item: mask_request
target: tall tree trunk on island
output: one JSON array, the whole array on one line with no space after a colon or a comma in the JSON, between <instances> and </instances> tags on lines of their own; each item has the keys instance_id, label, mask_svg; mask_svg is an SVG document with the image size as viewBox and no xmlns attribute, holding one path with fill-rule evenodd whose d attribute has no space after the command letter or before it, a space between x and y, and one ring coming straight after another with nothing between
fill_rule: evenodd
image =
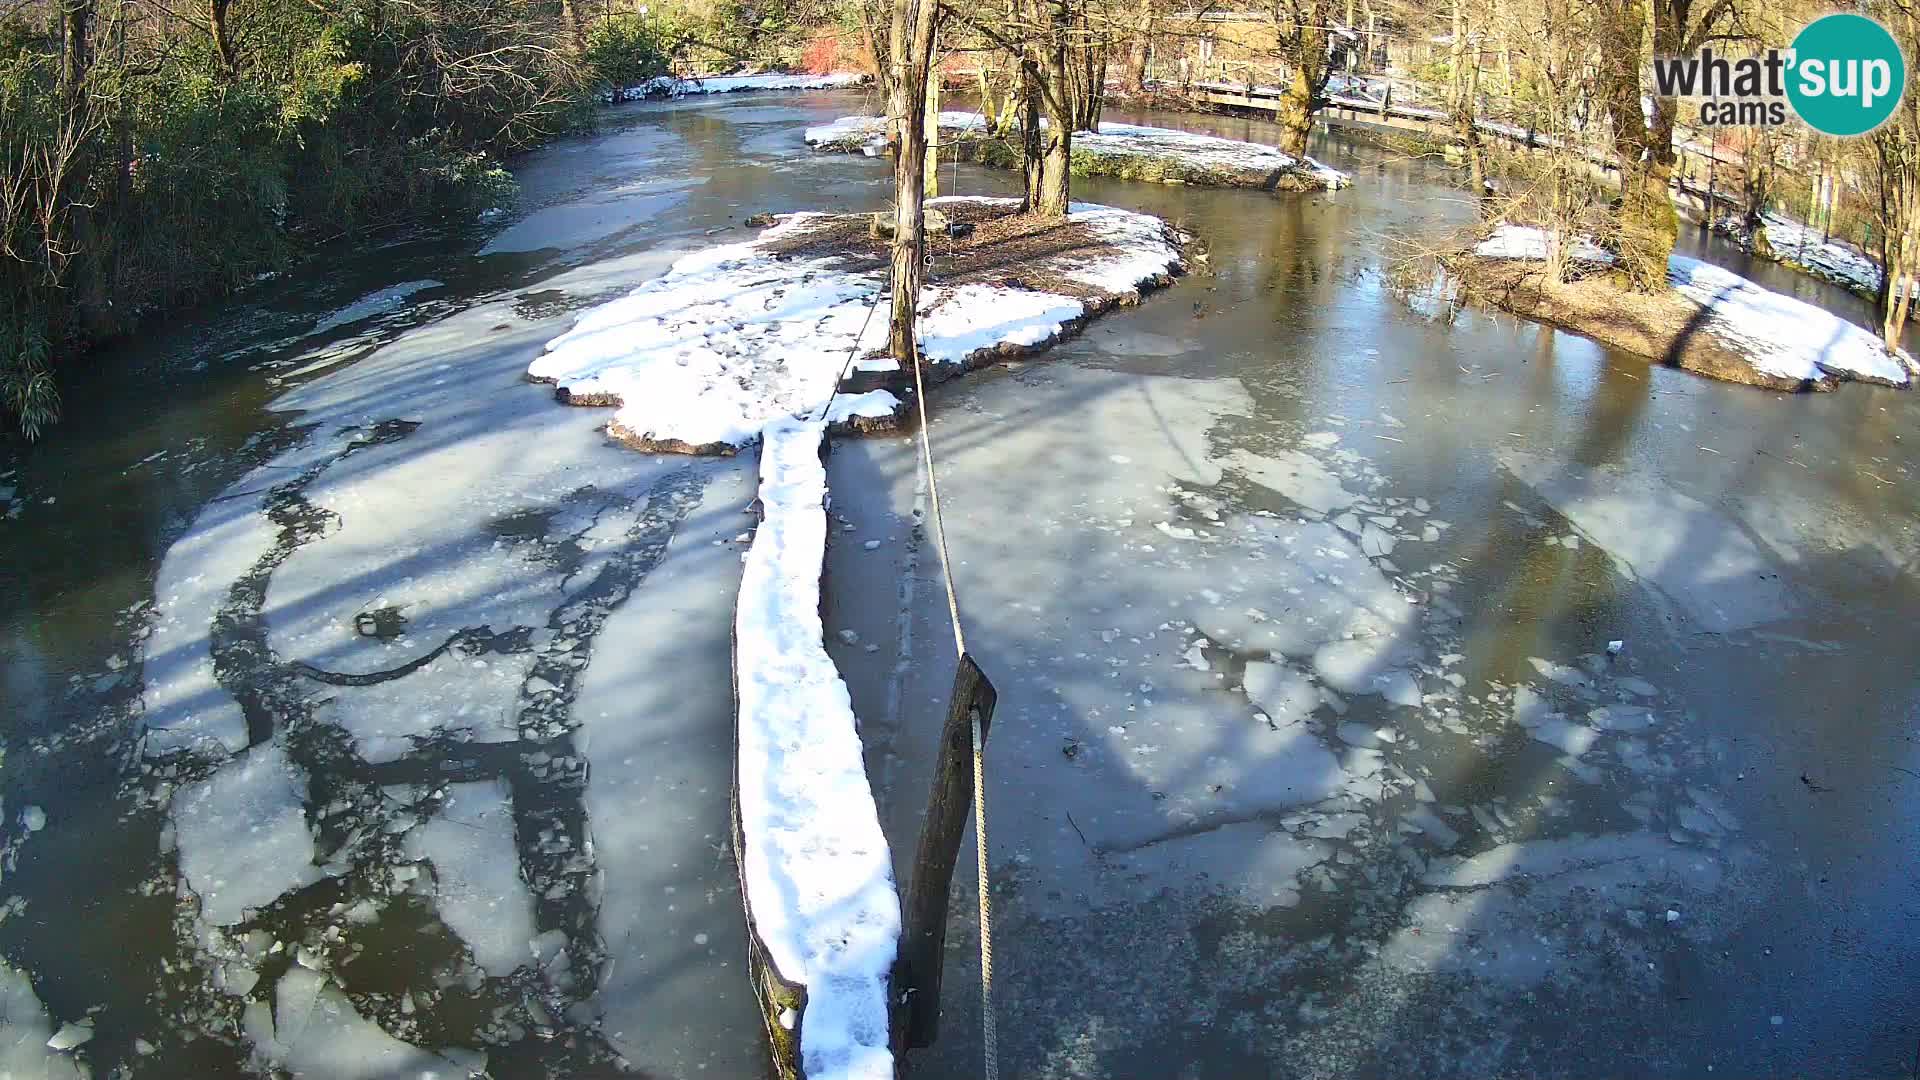
<instances>
[{"instance_id":1,"label":"tall tree trunk on island","mask_svg":"<svg viewBox=\"0 0 1920 1080\"><path fill-rule=\"evenodd\" d=\"M1049 0L1050 18L1044 50L1040 93L1048 124L1040 132L1043 151L1040 191L1034 210L1041 218L1062 219L1068 214L1071 184L1071 136L1074 126L1067 59L1067 41L1071 25L1068 0Z\"/></svg>"},{"instance_id":2,"label":"tall tree trunk on island","mask_svg":"<svg viewBox=\"0 0 1920 1080\"><path fill-rule=\"evenodd\" d=\"M1020 88L1019 116L1022 156L1023 190L1023 212L1038 212L1043 184L1045 151L1040 125L1042 113L1039 81L1035 66L1030 59L1023 59Z\"/></svg>"},{"instance_id":3,"label":"tall tree trunk on island","mask_svg":"<svg viewBox=\"0 0 1920 1080\"><path fill-rule=\"evenodd\" d=\"M1328 0L1274 0L1273 16L1280 58L1288 68L1289 76L1277 109L1277 120L1282 130L1279 148L1285 153L1296 158L1305 158L1313 121L1329 71L1328 51L1330 6Z\"/></svg>"},{"instance_id":4,"label":"tall tree trunk on island","mask_svg":"<svg viewBox=\"0 0 1920 1080\"><path fill-rule=\"evenodd\" d=\"M1464 0L1452 0L1452 38L1450 44L1451 88L1451 107L1455 138L1469 172L1470 186L1477 199L1485 193L1485 171L1476 122L1479 68L1479 50L1477 40L1470 42L1472 35L1465 15Z\"/></svg>"},{"instance_id":5,"label":"tall tree trunk on island","mask_svg":"<svg viewBox=\"0 0 1920 1080\"><path fill-rule=\"evenodd\" d=\"M1668 288L1668 261L1678 234L1678 218L1670 196L1671 162L1650 145L1652 136L1643 113L1640 71L1647 57L1649 10L1643 0L1597 0L1596 25L1600 60L1594 83L1610 121L1621 190L1613 215L1621 267L1634 291L1654 293Z\"/></svg>"},{"instance_id":6,"label":"tall tree trunk on island","mask_svg":"<svg viewBox=\"0 0 1920 1080\"><path fill-rule=\"evenodd\" d=\"M914 362L917 301L921 290L924 261L923 206L927 135L924 122L937 0L894 0L888 50L893 72L889 78L889 117L899 133L895 164L895 216L891 255L891 308L888 353L903 364Z\"/></svg>"}]
</instances>

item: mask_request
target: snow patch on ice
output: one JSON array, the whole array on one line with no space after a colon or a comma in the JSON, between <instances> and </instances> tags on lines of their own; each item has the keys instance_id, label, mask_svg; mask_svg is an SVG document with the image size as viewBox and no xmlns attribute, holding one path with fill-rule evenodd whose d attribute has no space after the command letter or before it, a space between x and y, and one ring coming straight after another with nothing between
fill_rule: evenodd
<instances>
[{"instance_id":1,"label":"snow patch on ice","mask_svg":"<svg viewBox=\"0 0 1920 1080\"><path fill-rule=\"evenodd\" d=\"M901 929L889 851L866 775L861 742L847 689L824 648L819 589L826 541L826 473L820 457L823 424L787 419L767 426L761 453L760 499L764 513L743 570L736 621L739 804L747 907L779 973L809 989L801 1036L803 1069L808 1077L892 1077L886 989Z\"/></svg>"}]
</instances>

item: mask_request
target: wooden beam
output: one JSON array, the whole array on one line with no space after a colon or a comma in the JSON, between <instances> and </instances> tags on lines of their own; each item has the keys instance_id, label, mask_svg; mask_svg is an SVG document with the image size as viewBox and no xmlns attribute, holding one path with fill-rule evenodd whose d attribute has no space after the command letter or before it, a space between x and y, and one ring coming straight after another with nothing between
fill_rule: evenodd
<instances>
[{"instance_id":1,"label":"wooden beam","mask_svg":"<svg viewBox=\"0 0 1920 1080\"><path fill-rule=\"evenodd\" d=\"M973 802L972 726L977 717L984 747L997 697L995 689L970 656L962 655L940 740L931 791L903 912L903 933L895 981L905 1022L894 1024L896 1046L903 1037L907 1047L926 1047L937 1039L946 929L952 876Z\"/></svg>"}]
</instances>

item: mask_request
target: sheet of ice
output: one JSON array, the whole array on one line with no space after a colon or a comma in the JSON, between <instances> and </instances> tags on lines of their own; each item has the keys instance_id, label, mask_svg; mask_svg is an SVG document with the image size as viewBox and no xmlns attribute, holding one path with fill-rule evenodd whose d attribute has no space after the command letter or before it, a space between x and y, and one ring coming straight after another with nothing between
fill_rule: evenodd
<instances>
[{"instance_id":1,"label":"sheet of ice","mask_svg":"<svg viewBox=\"0 0 1920 1080\"><path fill-rule=\"evenodd\" d=\"M437 887L436 902L440 916L472 951L475 962L490 975L503 978L529 959L528 943L536 936L532 898L520 873L511 794L504 780L451 785L438 815L408 833L405 844L407 858L431 862Z\"/></svg>"},{"instance_id":2,"label":"sheet of ice","mask_svg":"<svg viewBox=\"0 0 1920 1080\"><path fill-rule=\"evenodd\" d=\"M413 294L432 288L442 287L445 283L431 279L422 279L399 283L372 292L320 319L309 333L316 335L325 333L330 330L402 308Z\"/></svg>"},{"instance_id":3,"label":"sheet of ice","mask_svg":"<svg viewBox=\"0 0 1920 1080\"><path fill-rule=\"evenodd\" d=\"M620 402L612 423L623 433L698 447L747 445L767 423L799 415L815 415L831 395L849 355L877 350L885 343L885 318L868 318L884 282L878 275L845 271L837 258L777 258L767 246L821 225L822 215L796 214L749 242L719 247L684 257L664 275L624 297L587 311L527 369L533 378L554 382L574 397ZM926 289L922 301L922 349L935 360L958 362L979 349L1044 342L1086 311L1086 302L1074 297L980 285ZM1094 258L1063 256L1045 267L1052 273L1106 292L1128 294L1180 266L1178 245L1159 218L1101 206L1074 203L1071 215L1122 251ZM900 406L887 391L873 391L840 407L883 416Z\"/></svg>"},{"instance_id":4,"label":"sheet of ice","mask_svg":"<svg viewBox=\"0 0 1920 1080\"><path fill-rule=\"evenodd\" d=\"M758 1075L765 1071L765 1047L759 1040L727 1036L756 1029L763 1022L739 960L747 951L737 874L728 848L734 762L731 630L741 571L739 536L755 491L750 462L736 457L718 465L701 498L637 593L609 615L580 684L573 711L580 724L573 743L589 764L584 797L594 864L598 871L598 934L617 954L588 1002L608 1039L642 1074L674 1077Z\"/></svg>"},{"instance_id":5,"label":"sheet of ice","mask_svg":"<svg viewBox=\"0 0 1920 1080\"><path fill-rule=\"evenodd\" d=\"M1891 356L1876 335L1821 308L1766 289L1737 274L1690 257L1674 255L1669 258L1669 281L1676 291L1706 308L1705 329L1764 373L1793 380L1816 381L1833 376L1855 377L1898 386L1907 386L1917 361L1903 350ZM1481 257L1537 260L1546 258L1546 232L1538 227L1503 224L1474 249ZM1574 256L1609 263L1613 257L1581 239Z\"/></svg>"},{"instance_id":6,"label":"sheet of ice","mask_svg":"<svg viewBox=\"0 0 1920 1080\"><path fill-rule=\"evenodd\" d=\"M1501 451L1498 461L1630 572L1671 599L1704 630L1722 633L1784 618L1793 608L1793 595L1773 571L1773 565L1742 528L1720 512L1653 479L1604 469L1591 469L1517 451Z\"/></svg>"},{"instance_id":7,"label":"sheet of ice","mask_svg":"<svg viewBox=\"0 0 1920 1080\"><path fill-rule=\"evenodd\" d=\"M459 1080L473 1074L462 1064L399 1040L360 1015L342 991L321 974L296 964L283 975L271 996L251 1000L243 1016L244 1029L261 1064L276 1066L294 1077L327 1080Z\"/></svg>"},{"instance_id":8,"label":"sheet of ice","mask_svg":"<svg viewBox=\"0 0 1920 1080\"><path fill-rule=\"evenodd\" d=\"M748 908L779 972L809 988L801 1030L803 1071L814 1079L893 1076L886 988L899 943L900 913L889 853L866 774L861 741L846 687L825 651L819 591L826 541L826 473L820 457L823 424L788 419L768 425L762 445L760 495L764 515L743 569L735 628L739 805Z\"/></svg>"},{"instance_id":9,"label":"sheet of ice","mask_svg":"<svg viewBox=\"0 0 1920 1080\"><path fill-rule=\"evenodd\" d=\"M1166 128L1109 122L1100 124L1098 131L1077 131L1072 138L1075 147L1099 155L1145 156L1177 161L1189 166L1244 174L1255 180L1304 167L1332 189L1351 184L1351 177L1308 158L1304 162L1267 145ZM886 122L882 117L850 116L806 129L804 139L814 147L846 149L884 144ZM946 131L978 131L986 129L985 118L977 112L941 112L939 126Z\"/></svg>"},{"instance_id":10,"label":"sheet of ice","mask_svg":"<svg viewBox=\"0 0 1920 1080\"><path fill-rule=\"evenodd\" d=\"M0 1076L12 1080L78 1080L87 1075L74 1058L48 1046L56 1031L45 1008L36 995L26 973L0 961Z\"/></svg>"},{"instance_id":11,"label":"sheet of ice","mask_svg":"<svg viewBox=\"0 0 1920 1080\"><path fill-rule=\"evenodd\" d=\"M318 880L323 874L315 862L315 842L304 811L306 779L278 743L266 743L225 763L207 778L175 793L172 805L174 835L183 882L200 898L200 918L217 927L241 922L251 909L266 905L285 893Z\"/></svg>"},{"instance_id":12,"label":"sheet of ice","mask_svg":"<svg viewBox=\"0 0 1920 1080\"><path fill-rule=\"evenodd\" d=\"M1708 308L1707 328L1725 342L1742 350L1761 371L1793 379L1817 380L1829 373L1865 378L1901 386L1907 385L1916 361L1903 350L1891 356L1877 336L1855 324L1814 305L1763 288L1725 269L1677 254L1670 258L1669 278L1676 290Z\"/></svg>"},{"instance_id":13,"label":"sheet of ice","mask_svg":"<svg viewBox=\"0 0 1920 1080\"><path fill-rule=\"evenodd\" d=\"M493 654L470 656L454 651L436 658L402 678L361 686L328 686L316 710L317 719L338 725L352 737L356 753L370 763L389 762L406 754L427 736L449 734L463 741L495 743L512 741L520 735L516 722L523 687L534 663L532 654Z\"/></svg>"},{"instance_id":14,"label":"sheet of ice","mask_svg":"<svg viewBox=\"0 0 1920 1080\"><path fill-rule=\"evenodd\" d=\"M273 545L276 529L260 512L261 499L257 496L211 501L186 534L168 550L155 581L153 631L144 644L142 714L148 754L189 751L201 756L220 757L247 747L248 729L239 705L218 683L213 669L209 632L231 589ZM270 482L264 469L235 484L236 494Z\"/></svg>"},{"instance_id":15,"label":"sheet of ice","mask_svg":"<svg viewBox=\"0 0 1920 1080\"><path fill-rule=\"evenodd\" d=\"M1256 455L1244 450L1234 450L1219 459L1222 465L1240 472L1249 479L1282 495L1304 508L1318 514L1328 514L1351 506L1358 496L1345 488L1339 479L1314 456L1295 450L1283 450L1270 455Z\"/></svg>"}]
</instances>

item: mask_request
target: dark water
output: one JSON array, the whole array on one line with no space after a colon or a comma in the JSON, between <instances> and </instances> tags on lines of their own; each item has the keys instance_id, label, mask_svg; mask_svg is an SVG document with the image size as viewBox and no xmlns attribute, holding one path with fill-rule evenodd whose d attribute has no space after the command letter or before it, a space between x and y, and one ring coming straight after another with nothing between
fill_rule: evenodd
<instances>
[{"instance_id":1,"label":"dark water","mask_svg":"<svg viewBox=\"0 0 1920 1080\"><path fill-rule=\"evenodd\" d=\"M1607 832L1639 790L1702 784L1734 807L1741 828L1714 850L1731 866L1710 930L1645 952L1661 977L1639 984L1617 970L1596 981L1618 1008L1571 1020L1554 1009L1596 999L1501 986L1458 989L1469 1011L1450 1011L1411 991L1401 1020L1378 1020L1374 1036L1314 1039L1341 996L1409 903L1410 891L1344 877L1345 901L1308 901L1309 918L1214 900L1164 907L1114 903L1109 923L1014 905L1008 933L1042 959L1014 970L1001 1009L1018 1075L1251 1075L1262 1072L1376 1072L1612 1074L1618 1052L1632 1073L1894 1075L1907 1068L1915 1040L1917 719L1910 636L1917 615L1914 396L1865 386L1797 398L1707 382L1547 329L1486 313L1420 314L1388 288L1398 238L1431 236L1470 223L1474 212L1440 167L1322 134L1313 153L1356 177L1352 189L1308 197L1083 181L1076 196L1161 214L1208 245L1211 270L1097 326L1055 356L1072 377L1238 382L1252 413L1214 417L1213 444L1265 453L1343 417L1342 445L1396 497L1425 499L1452 527L1433 553L1399 559L1410 577L1445 565L1473 688L1526 676L1526 658L1591 656L1617 637L1699 750L1603 783L1614 799L1581 804L1565 833ZM92 1016L97 1035L81 1052L97 1074L196 1075L245 1071L246 1045L198 1007L204 982L181 919L156 776L140 770L140 638L161 558L213 498L305 435L299 415L268 408L287 387L320 380L451 315L506 297L557 332L593 289L537 289L553 273L709 243L758 210L878 207L885 199L884 163L854 158L801 161L798 127L858 109L851 93L620 109L607 137L552 148L519 165L524 202L507 221L342 250L219 307L172 317L102 356L68 384L68 417L43 443L0 456L0 636L7 848L0 950L58 1024ZM1675 620L1674 594L1711 606L1748 603L1719 536L1735 531L1792 596L1785 610L1711 631ZM1421 765L1460 807L1537 781L1540 760L1437 751ZM1688 231L1682 249L1862 322L1872 315L1858 298ZM675 1021L641 1037L677 1047L662 1067L679 1076L723 1039L728 1063L757 1057L757 1032ZM904 516L912 462L892 443L845 456L841 469L872 468L874 520ZM612 1067L524 1036L494 1057L496 1076ZM999 372L948 390L955 416L1046 391ZM1573 527L1632 540L1645 555L1631 581L1593 547L1559 546ZM1271 142L1272 125L1227 117L1110 115ZM968 1076L967 977L955 973L957 1022L933 1071ZM315 323L392 285L434 282L320 334ZM1009 193L1013 177L961 167L948 193ZM844 657L859 702L886 694L887 669ZM1142 980L1137 950L1164 939L1196 943ZM1012 467L988 452L965 461L983 499ZM919 798L910 764L882 796L896 816ZM1285 942L1330 937L1342 959L1310 964ZM1031 572L1044 578L1071 562L1071 552L1038 544ZM1012 826L1007 850L1050 850L1033 827ZM1648 480L1654 490L1593 487L1590 472ZM1603 504L1568 524L1562 502L1599 491ZM1169 994L1201 1002L1187 1013L1129 1004ZM1252 489L1215 492L1229 507L1262 508ZM1512 1051L1469 1051L1477 1023ZM20 809L44 807L47 828L28 834ZM1067 967L1044 941L1092 958Z\"/></svg>"}]
</instances>

